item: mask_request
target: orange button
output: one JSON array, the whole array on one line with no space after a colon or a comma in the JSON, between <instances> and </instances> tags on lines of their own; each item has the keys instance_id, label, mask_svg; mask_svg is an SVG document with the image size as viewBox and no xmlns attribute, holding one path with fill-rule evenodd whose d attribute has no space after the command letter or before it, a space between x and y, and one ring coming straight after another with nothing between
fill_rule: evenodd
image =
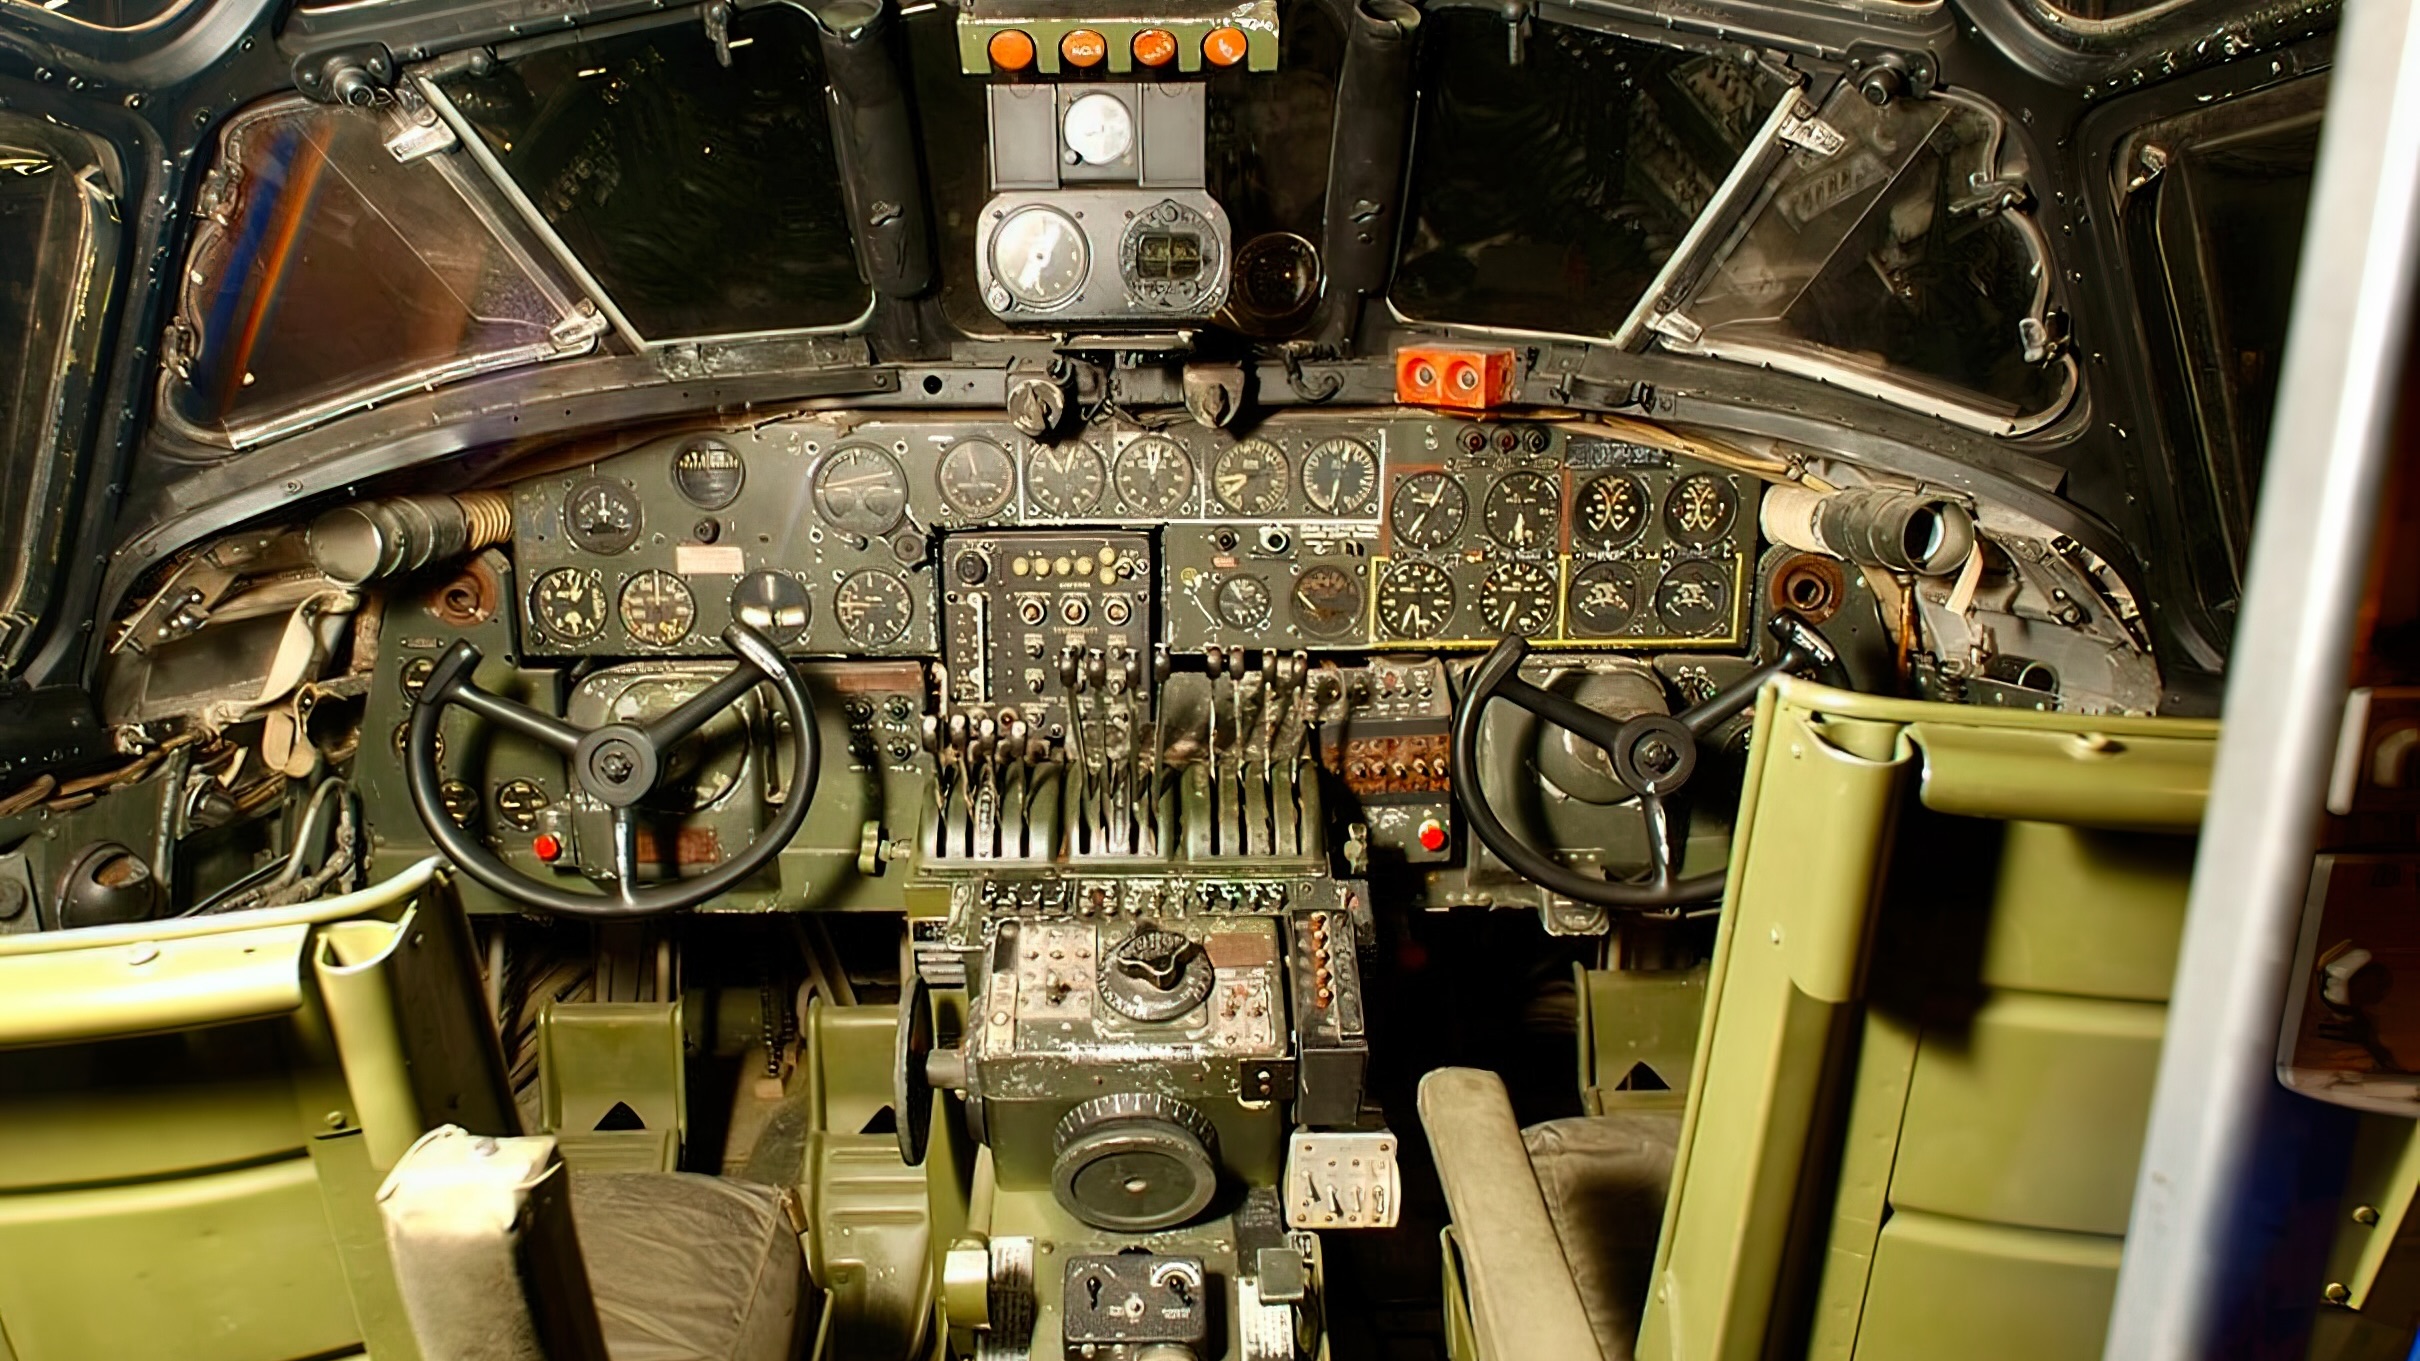
<instances>
[{"instance_id":1,"label":"orange button","mask_svg":"<svg viewBox=\"0 0 2420 1361\"><path fill-rule=\"evenodd\" d=\"M988 58L995 69L1006 71L1022 71L1032 64L1036 56L1035 46L1030 36L1021 30L1008 29L995 32L987 44Z\"/></svg>"},{"instance_id":2,"label":"orange button","mask_svg":"<svg viewBox=\"0 0 2420 1361\"><path fill-rule=\"evenodd\" d=\"M1418 843L1423 850L1432 853L1443 852L1448 842L1447 828L1439 821L1431 817L1422 821L1417 830Z\"/></svg>"},{"instance_id":3,"label":"orange button","mask_svg":"<svg viewBox=\"0 0 2420 1361\"><path fill-rule=\"evenodd\" d=\"M1242 31L1233 27L1221 27L1211 31L1204 40L1203 51L1205 58L1214 65L1223 67L1232 66L1244 60L1248 50L1247 38Z\"/></svg>"},{"instance_id":4,"label":"orange button","mask_svg":"<svg viewBox=\"0 0 2420 1361\"><path fill-rule=\"evenodd\" d=\"M563 852L562 842L555 835L542 833L532 839L532 852L542 861L550 864L559 859Z\"/></svg>"},{"instance_id":5,"label":"orange button","mask_svg":"<svg viewBox=\"0 0 2420 1361\"><path fill-rule=\"evenodd\" d=\"M1107 55L1107 42L1100 33L1087 29L1077 29L1067 33L1062 40L1060 48L1062 58L1070 64L1079 67L1090 67L1100 64Z\"/></svg>"},{"instance_id":6,"label":"orange button","mask_svg":"<svg viewBox=\"0 0 2420 1361\"><path fill-rule=\"evenodd\" d=\"M1132 52L1135 61L1141 65L1154 68L1163 66L1173 60L1177 53L1177 42L1174 34L1162 29L1146 29L1136 34L1132 43Z\"/></svg>"}]
</instances>

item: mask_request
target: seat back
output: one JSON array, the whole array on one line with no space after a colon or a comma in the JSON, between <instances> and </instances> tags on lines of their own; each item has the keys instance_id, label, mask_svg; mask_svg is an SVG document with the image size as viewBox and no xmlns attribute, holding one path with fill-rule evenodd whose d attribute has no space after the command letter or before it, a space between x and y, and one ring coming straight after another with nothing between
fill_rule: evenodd
<instances>
[{"instance_id":1,"label":"seat back","mask_svg":"<svg viewBox=\"0 0 2420 1361\"><path fill-rule=\"evenodd\" d=\"M15 1361L85 1361L92 1357L248 1361L374 1351L381 1361L418 1357L396 1290L373 1198L381 1177L423 1131L448 1122L503 1135L518 1131L492 1026L483 1007L465 918L432 861L357 894L287 908L0 939L0 1264L0 1357Z\"/></svg>"},{"instance_id":2,"label":"seat back","mask_svg":"<svg viewBox=\"0 0 2420 1361\"><path fill-rule=\"evenodd\" d=\"M1737 1361L1774 1356L1910 1361L2099 1358L2140 1152L2217 725L2196 721L2102 718L1884 700L1787 680L1763 693L1681 1141L1638 1348L1640 1358Z\"/></svg>"}]
</instances>

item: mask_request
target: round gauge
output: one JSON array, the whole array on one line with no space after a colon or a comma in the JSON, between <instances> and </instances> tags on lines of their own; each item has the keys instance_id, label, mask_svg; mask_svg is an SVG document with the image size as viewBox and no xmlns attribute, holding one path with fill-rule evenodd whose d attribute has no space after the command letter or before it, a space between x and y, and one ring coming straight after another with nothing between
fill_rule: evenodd
<instances>
[{"instance_id":1,"label":"round gauge","mask_svg":"<svg viewBox=\"0 0 2420 1361\"><path fill-rule=\"evenodd\" d=\"M1617 547L1634 540L1644 527L1648 504L1646 489L1636 477L1622 473L1611 473L1597 477L1582 488L1575 511L1575 529L1581 535L1602 546Z\"/></svg>"},{"instance_id":2,"label":"round gauge","mask_svg":"<svg viewBox=\"0 0 2420 1361\"><path fill-rule=\"evenodd\" d=\"M1301 479L1306 496L1316 508L1329 515L1351 516L1363 512L1377 480L1378 459L1368 445L1349 438L1335 438L1314 447L1305 458Z\"/></svg>"},{"instance_id":3,"label":"round gauge","mask_svg":"<svg viewBox=\"0 0 2420 1361\"><path fill-rule=\"evenodd\" d=\"M858 444L839 447L823 459L812 477L812 493L817 510L827 523L844 532L870 538L887 534L899 521L907 505L908 487L904 471L890 452L875 446Z\"/></svg>"},{"instance_id":4,"label":"round gauge","mask_svg":"<svg viewBox=\"0 0 2420 1361\"><path fill-rule=\"evenodd\" d=\"M1467 515L1467 496L1459 484L1441 472L1425 472L1402 480L1394 489L1390 520L1395 536L1415 548L1436 549L1450 542L1460 530Z\"/></svg>"},{"instance_id":5,"label":"round gauge","mask_svg":"<svg viewBox=\"0 0 2420 1361\"><path fill-rule=\"evenodd\" d=\"M1680 636L1702 636L1721 633L1731 616L1731 591L1727 573L1717 564L1701 561L1679 563L1668 572L1655 590L1654 607L1668 631Z\"/></svg>"},{"instance_id":6,"label":"round gauge","mask_svg":"<svg viewBox=\"0 0 2420 1361\"><path fill-rule=\"evenodd\" d=\"M1681 478L1674 483L1665 501L1664 516L1665 528L1674 539L1693 546L1704 546L1717 540L1729 531L1738 508L1735 492L1727 481L1712 474L1696 473Z\"/></svg>"},{"instance_id":7,"label":"round gauge","mask_svg":"<svg viewBox=\"0 0 2420 1361\"><path fill-rule=\"evenodd\" d=\"M1035 506L1048 515L1065 517L1089 514L1097 504L1107 479L1100 455L1089 444L1073 441L1064 444L1036 446L1026 461L1026 488Z\"/></svg>"},{"instance_id":8,"label":"round gauge","mask_svg":"<svg viewBox=\"0 0 2420 1361\"><path fill-rule=\"evenodd\" d=\"M1069 105L1062 123L1066 147L1084 162L1093 165L1106 165L1124 158L1134 146L1135 134L1133 114L1123 100L1107 93L1093 93L1080 96Z\"/></svg>"},{"instance_id":9,"label":"round gauge","mask_svg":"<svg viewBox=\"0 0 2420 1361\"><path fill-rule=\"evenodd\" d=\"M943 456L937 468L937 487L944 502L956 513L972 519L988 519L1006 507L1015 490L1015 466L1009 455L998 444L980 438L958 441Z\"/></svg>"},{"instance_id":10,"label":"round gauge","mask_svg":"<svg viewBox=\"0 0 2420 1361\"><path fill-rule=\"evenodd\" d=\"M553 569L539 577L530 590L530 612L539 628L559 641L576 643L596 638L603 630L607 616L607 601L597 574L584 569L566 566Z\"/></svg>"},{"instance_id":11,"label":"round gauge","mask_svg":"<svg viewBox=\"0 0 2420 1361\"><path fill-rule=\"evenodd\" d=\"M617 608L624 628L635 641L648 646L670 648L686 638L694 624L696 611L694 598L686 583L680 577L657 569L634 575L621 589Z\"/></svg>"},{"instance_id":12,"label":"round gauge","mask_svg":"<svg viewBox=\"0 0 2420 1361\"><path fill-rule=\"evenodd\" d=\"M459 827L469 828L480 811L477 792L466 782L456 779L447 779L441 783L439 793L441 803L450 819Z\"/></svg>"},{"instance_id":13,"label":"round gauge","mask_svg":"<svg viewBox=\"0 0 2420 1361\"><path fill-rule=\"evenodd\" d=\"M536 827L539 817L551 806L548 797L538 785L527 779L515 778L497 787L494 797L494 804L501 818L510 826L521 831L531 831Z\"/></svg>"},{"instance_id":14,"label":"round gauge","mask_svg":"<svg viewBox=\"0 0 2420 1361\"><path fill-rule=\"evenodd\" d=\"M1535 472L1517 471L1501 476L1489 490L1482 507L1482 521L1488 535L1499 543L1518 551L1554 546L1561 499L1559 489L1549 478Z\"/></svg>"},{"instance_id":15,"label":"round gauge","mask_svg":"<svg viewBox=\"0 0 2420 1361\"><path fill-rule=\"evenodd\" d=\"M761 570L740 579L728 599L733 619L764 635L777 646L789 646L803 636L811 619L811 603L806 586L788 573Z\"/></svg>"},{"instance_id":16,"label":"round gauge","mask_svg":"<svg viewBox=\"0 0 2420 1361\"><path fill-rule=\"evenodd\" d=\"M1190 493L1193 480L1193 464L1182 446L1162 436L1146 436L1132 440L1115 458L1112 477L1121 503L1130 511L1146 515L1166 515L1180 508Z\"/></svg>"},{"instance_id":17,"label":"round gauge","mask_svg":"<svg viewBox=\"0 0 2420 1361\"><path fill-rule=\"evenodd\" d=\"M1032 308L1049 309L1069 301L1082 290L1090 269L1089 246L1078 224L1062 210L1042 205L1029 205L1012 212L996 229L991 240L990 260L997 287L1006 300Z\"/></svg>"},{"instance_id":18,"label":"round gauge","mask_svg":"<svg viewBox=\"0 0 2420 1361\"><path fill-rule=\"evenodd\" d=\"M641 532L641 508L631 489L619 482L601 477L590 477L574 485L567 495L564 507L564 524L571 539L581 549L598 554L617 554L630 548Z\"/></svg>"},{"instance_id":19,"label":"round gauge","mask_svg":"<svg viewBox=\"0 0 2420 1361\"><path fill-rule=\"evenodd\" d=\"M1568 602L1568 630L1573 636L1608 637L1621 633L1635 617L1639 601L1638 581L1634 569L1624 562L1598 562L1583 569L1571 581Z\"/></svg>"},{"instance_id":20,"label":"round gauge","mask_svg":"<svg viewBox=\"0 0 2420 1361\"><path fill-rule=\"evenodd\" d=\"M1351 572L1332 566L1317 566L1303 572L1296 580L1290 602L1291 615L1297 627L1308 636L1332 640L1359 632L1364 616L1364 594L1360 582Z\"/></svg>"},{"instance_id":21,"label":"round gauge","mask_svg":"<svg viewBox=\"0 0 2420 1361\"><path fill-rule=\"evenodd\" d=\"M1390 567L1378 585L1376 606L1381 632L1408 639L1428 639L1443 633L1456 607L1452 582L1443 570L1423 562L1399 562Z\"/></svg>"},{"instance_id":22,"label":"round gauge","mask_svg":"<svg viewBox=\"0 0 2420 1361\"><path fill-rule=\"evenodd\" d=\"M1546 567L1534 562L1512 561L1495 564L1483 584L1478 609L1484 622L1499 633L1534 637L1545 631L1553 622L1556 602L1554 574Z\"/></svg>"},{"instance_id":23,"label":"round gauge","mask_svg":"<svg viewBox=\"0 0 2420 1361\"><path fill-rule=\"evenodd\" d=\"M895 643L906 634L913 617L912 601L906 584L894 573L878 570L863 570L847 576L838 586L833 603L833 612L847 638L860 645L879 646Z\"/></svg>"},{"instance_id":24,"label":"round gauge","mask_svg":"<svg viewBox=\"0 0 2420 1361\"><path fill-rule=\"evenodd\" d=\"M1273 604L1272 595L1264 581L1256 576L1239 574L1225 577L1220 583L1215 594L1215 609L1220 620L1231 627L1239 629L1256 629L1266 624L1271 616Z\"/></svg>"},{"instance_id":25,"label":"round gauge","mask_svg":"<svg viewBox=\"0 0 2420 1361\"><path fill-rule=\"evenodd\" d=\"M685 500L701 510L716 511L726 508L737 499L744 485L745 467L741 457L723 441L705 438L685 445L674 458L673 477L676 488Z\"/></svg>"},{"instance_id":26,"label":"round gauge","mask_svg":"<svg viewBox=\"0 0 2420 1361\"><path fill-rule=\"evenodd\" d=\"M1212 491L1221 506L1232 513L1260 516L1276 514L1285 504L1290 469L1286 454L1277 445L1262 439L1248 439L1231 445L1221 451L1214 462L1210 479Z\"/></svg>"}]
</instances>

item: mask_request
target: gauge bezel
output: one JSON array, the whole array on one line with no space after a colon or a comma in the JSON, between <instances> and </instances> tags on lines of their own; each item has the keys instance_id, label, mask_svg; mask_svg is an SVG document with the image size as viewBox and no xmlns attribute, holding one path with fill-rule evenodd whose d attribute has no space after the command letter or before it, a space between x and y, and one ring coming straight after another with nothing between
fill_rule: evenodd
<instances>
[{"instance_id":1,"label":"gauge bezel","mask_svg":"<svg viewBox=\"0 0 2420 1361\"><path fill-rule=\"evenodd\" d=\"M547 570L533 580L527 592L528 616L532 624L551 641L574 644L590 642L600 638L608 625L616 616L615 602L608 597L600 574L596 569L573 565L563 565ZM594 606L595 626L585 632L567 632L549 616L539 602L549 583L566 577L577 578L586 584Z\"/></svg>"},{"instance_id":2,"label":"gauge bezel","mask_svg":"<svg viewBox=\"0 0 2420 1361\"><path fill-rule=\"evenodd\" d=\"M1108 467L1099 450L1087 441L1071 440L1054 444L1036 443L1028 450L1024 463L1025 494L1028 502L1044 516L1061 519L1084 516L1094 512L1109 489ZM1092 470L1089 495L1079 504L1053 505L1041 489L1046 486L1060 485L1066 471L1048 472L1040 468L1040 459L1057 456L1065 450L1070 460L1064 467L1073 469L1072 459L1079 456L1088 460Z\"/></svg>"},{"instance_id":3,"label":"gauge bezel","mask_svg":"<svg viewBox=\"0 0 2420 1361\"><path fill-rule=\"evenodd\" d=\"M1166 518L1185 510L1193 496L1196 473L1193 457L1182 443L1166 435L1150 434L1136 437L1120 448L1111 464L1109 478L1121 508L1130 513L1147 517ZM1173 453L1175 474L1145 488L1152 495L1141 498L1131 493L1127 484L1128 469L1139 461L1139 450L1160 445ZM1162 494L1172 487L1174 496Z\"/></svg>"},{"instance_id":4,"label":"gauge bezel","mask_svg":"<svg viewBox=\"0 0 2420 1361\"><path fill-rule=\"evenodd\" d=\"M1433 563L1416 559L1392 561L1380 572L1375 590L1375 614L1381 635L1408 641L1428 641L1446 638L1461 604L1451 574ZM1441 597L1444 605L1433 626L1423 629L1404 627L1401 612L1404 603L1401 593L1413 590ZM1427 578L1416 585L1405 585L1406 580L1417 576ZM1394 606L1390 608L1390 593L1395 595Z\"/></svg>"},{"instance_id":5,"label":"gauge bezel","mask_svg":"<svg viewBox=\"0 0 2420 1361\"><path fill-rule=\"evenodd\" d=\"M1468 494L1458 479L1443 471L1428 470L1409 473L1396 481L1389 499L1387 519L1390 533L1395 540L1421 552L1441 550L1459 536L1468 521L1470 511ZM1450 498L1442 496L1427 506L1430 511L1448 512L1443 530L1424 528L1417 533L1407 528L1403 521L1407 494L1414 486L1441 485L1450 493Z\"/></svg>"},{"instance_id":6,"label":"gauge bezel","mask_svg":"<svg viewBox=\"0 0 2420 1361\"><path fill-rule=\"evenodd\" d=\"M1257 437L1233 442L1222 448L1212 460L1208 481L1211 496L1220 508L1230 513L1251 516L1273 516L1286 510L1294 474L1292 462L1284 448L1273 441ZM1222 487L1223 473L1231 460L1248 453L1265 460L1259 472L1242 474L1248 479L1265 478L1264 495L1247 501L1231 498Z\"/></svg>"},{"instance_id":7,"label":"gauge bezel","mask_svg":"<svg viewBox=\"0 0 2420 1361\"><path fill-rule=\"evenodd\" d=\"M1018 459L999 441L983 436L969 436L955 441L945 449L935 466L935 489L945 507L955 514L969 520L983 520L1000 514L1016 500L1020 481ZM975 448L988 449L998 456L1006 475L997 498L981 502L967 502L953 494L951 471L954 462L961 454Z\"/></svg>"},{"instance_id":8,"label":"gauge bezel","mask_svg":"<svg viewBox=\"0 0 2420 1361\"><path fill-rule=\"evenodd\" d=\"M657 568L652 568L630 575L615 593L615 616L627 636L639 646L665 650L677 648L691 636L696 626L697 612L695 593L680 575ZM679 617L679 631L668 636L649 636L631 617L633 593L644 584L652 585L667 582L676 594L667 598L681 602L674 607Z\"/></svg>"},{"instance_id":9,"label":"gauge bezel","mask_svg":"<svg viewBox=\"0 0 2420 1361\"><path fill-rule=\"evenodd\" d=\"M573 482L565 492L560 507L562 525L567 538L581 550L603 556L612 556L628 551L643 536L645 525L644 506L634 490L622 480L601 475L592 475ZM607 536L601 536L583 526L575 508L583 494L592 490L601 491L628 510L630 523L626 532L618 530Z\"/></svg>"},{"instance_id":10,"label":"gauge bezel","mask_svg":"<svg viewBox=\"0 0 2420 1361\"><path fill-rule=\"evenodd\" d=\"M1308 504L1325 514L1345 519L1366 514L1378 487L1382 466L1378 451L1367 442L1347 436L1336 436L1316 443L1305 453L1300 472L1300 484ZM1324 455L1341 454L1348 449L1351 453L1344 455L1364 470L1358 493L1332 502L1317 489L1312 481L1312 471Z\"/></svg>"},{"instance_id":11,"label":"gauge bezel","mask_svg":"<svg viewBox=\"0 0 2420 1361\"><path fill-rule=\"evenodd\" d=\"M886 536L905 518L912 494L908 478L896 452L884 446L860 440L839 444L816 460L809 479L810 496L818 516L826 526L837 531L870 539ZM866 498L860 496L857 509L835 510L829 496L829 481L835 467L845 460L864 456L877 458L887 470L883 480L897 493L898 505L886 515L875 511L856 519L866 508Z\"/></svg>"}]
</instances>

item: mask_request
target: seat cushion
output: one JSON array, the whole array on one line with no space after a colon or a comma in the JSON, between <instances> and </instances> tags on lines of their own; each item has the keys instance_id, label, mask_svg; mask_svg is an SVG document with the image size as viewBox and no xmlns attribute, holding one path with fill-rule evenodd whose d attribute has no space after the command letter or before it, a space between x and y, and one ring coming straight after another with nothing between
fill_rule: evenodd
<instances>
[{"instance_id":1,"label":"seat cushion","mask_svg":"<svg viewBox=\"0 0 2420 1361\"><path fill-rule=\"evenodd\" d=\"M1545 1122L1522 1131L1535 1177L1593 1331L1607 1361L1628 1361L1633 1355L1647 1294L1682 1120L1679 1111L1639 1111Z\"/></svg>"},{"instance_id":2,"label":"seat cushion","mask_svg":"<svg viewBox=\"0 0 2420 1361\"><path fill-rule=\"evenodd\" d=\"M804 1268L801 1245L779 1191L771 1187L688 1173L576 1172L571 1180L573 1217L611 1361L785 1361L794 1355Z\"/></svg>"}]
</instances>

